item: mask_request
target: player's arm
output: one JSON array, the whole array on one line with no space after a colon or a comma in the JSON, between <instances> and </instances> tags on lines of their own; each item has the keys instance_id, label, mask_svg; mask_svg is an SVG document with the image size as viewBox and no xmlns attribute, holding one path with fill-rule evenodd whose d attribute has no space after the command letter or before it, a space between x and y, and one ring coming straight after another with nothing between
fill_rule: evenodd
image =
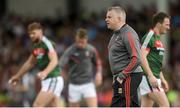
<instances>
[{"instance_id":1,"label":"player's arm","mask_svg":"<svg viewBox=\"0 0 180 108\"><path fill-rule=\"evenodd\" d=\"M36 62L36 58L31 54L27 61L25 62L16 75L16 76L20 78L25 74L34 66Z\"/></svg>"},{"instance_id":2,"label":"player's arm","mask_svg":"<svg viewBox=\"0 0 180 108\"><path fill-rule=\"evenodd\" d=\"M71 49L72 48L70 48L66 49L66 50L60 58L59 63L59 64L62 69L62 70L61 74L64 79L67 80L67 65L69 61L69 57Z\"/></svg>"},{"instance_id":3,"label":"player's arm","mask_svg":"<svg viewBox=\"0 0 180 108\"><path fill-rule=\"evenodd\" d=\"M98 86L102 84L102 63L100 58L99 55L98 50L97 52L96 48L94 48L94 55L96 56L94 56L96 68L96 72L95 81L96 85Z\"/></svg>"},{"instance_id":4,"label":"player's arm","mask_svg":"<svg viewBox=\"0 0 180 108\"><path fill-rule=\"evenodd\" d=\"M17 73L17 74L14 75L9 81L9 83L16 84L24 74L25 74L34 66L36 62L36 58L31 54L27 60L20 69Z\"/></svg>"},{"instance_id":5,"label":"player's arm","mask_svg":"<svg viewBox=\"0 0 180 108\"><path fill-rule=\"evenodd\" d=\"M48 74L56 67L58 63L58 59L56 51L53 51L49 53L48 56L50 60L50 61L48 65L44 70L44 72L46 72Z\"/></svg>"},{"instance_id":6,"label":"player's arm","mask_svg":"<svg viewBox=\"0 0 180 108\"><path fill-rule=\"evenodd\" d=\"M165 80L164 76L161 70L160 74L160 78L161 80Z\"/></svg>"},{"instance_id":7,"label":"player's arm","mask_svg":"<svg viewBox=\"0 0 180 108\"><path fill-rule=\"evenodd\" d=\"M118 75L120 79L124 79L130 75L130 73L132 73L140 64L140 44L138 38L137 38L134 36L132 35L137 35L130 32L127 32L123 38L123 41L128 52L130 57L130 61L129 63L122 72Z\"/></svg>"},{"instance_id":8,"label":"player's arm","mask_svg":"<svg viewBox=\"0 0 180 108\"><path fill-rule=\"evenodd\" d=\"M141 64L146 73L149 77L154 76L150 68L147 60L147 56L149 52L149 50L145 48L142 47L141 50Z\"/></svg>"},{"instance_id":9,"label":"player's arm","mask_svg":"<svg viewBox=\"0 0 180 108\"><path fill-rule=\"evenodd\" d=\"M150 83L152 87L158 87L158 83L156 78L153 74L152 69L151 71L147 58L147 56L149 53L152 46L153 48L154 42L151 38L152 38L154 32L153 31L149 31L147 35L142 38L143 43L141 49L141 65L145 71L148 77Z\"/></svg>"},{"instance_id":10,"label":"player's arm","mask_svg":"<svg viewBox=\"0 0 180 108\"><path fill-rule=\"evenodd\" d=\"M45 69L38 73L37 76L42 80L46 78L50 72L52 72L55 67L56 67L58 63L58 59L57 52L56 52L52 43L52 42L45 38L42 40L44 42L47 48L48 55L49 61L49 62Z\"/></svg>"},{"instance_id":11,"label":"player's arm","mask_svg":"<svg viewBox=\"0 0 180 108\"><path fill-rule=\"evenodd\" d=\"M167 91L169 90L169 86L165 78L164 77L162 70L160 73L160 77L162 85L162 86L166 92Z\"/></svg>"},{"instance_id":12,"label":"player's arm","mask_svg":"<svg viewBox=\"0 0 180 108\"><path fill-rule=\"evenodd\" d=\"M141 64L147 75L149 79L150 83L153 87L157 87L158 85L156 77L154 76L149 66L149 64L147 60L147 56L149 52L149 49L142 47L141 50Z\"/></svg>"},{"instance_id":13,"label":"player's arm","mask_svg":"<svg viewBox=\"0 0 180 108\"><path fill-rule=\"evenodd\" d=\"M53 71L52 70L56 67L58 63L58 59L57 54L55 50L51 50L50 52L49 50L48 56L50 61L49 62L48 66L42 71L38 73L38 77L41 79L42 79L46 78L49 73Z\"/></svg>"}]
</instances>

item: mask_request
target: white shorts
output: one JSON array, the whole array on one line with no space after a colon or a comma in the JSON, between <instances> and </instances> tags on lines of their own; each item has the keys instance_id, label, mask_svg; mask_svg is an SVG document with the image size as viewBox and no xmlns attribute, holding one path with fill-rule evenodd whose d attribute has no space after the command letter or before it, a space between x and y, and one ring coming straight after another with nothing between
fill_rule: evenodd
<instances>
[{"instance_id":1,"label":"white shorts","mask_svg":"<svg viewBox=\"0 0 180 108\"><path fill-rule=\"evenodd\" d=\"M162 88L161 81L160 79L157 79L158 83L158 87L157 88L153 88L152 85L151 87L148 81L146 76L144 75L143 74L142 80L139 87L140 87L140 95L145 95L152 92L160 92L158 91L164 92L164 89Z\"/></svg>"},{"instance_id":2,"label":"white shorts","mask_svg":"<svg viewBox=\"0 0 180 108\"><path fill-rule=\"evenodd\" d=\"M94 83L91 82L91 83L82 84L82 85L69 84L69 92L68 90L69 96L69 101L72 102L79 102L81 100L82 96L83 98L96 97L96 92Z\"/></svg>"},{"instance_id":3,"label":"white shorts","mask_svg":"<svg viewBox=\"0 0 180 108\"><path fill-rule=\"evenodd\" d=\"M59 97L62 91L64 86L64 82L62 77L60 76L56 77L55 77L44 79L46 80L41 81L41 91L50 92L51 92L55 95Z\"/></svg>"}]
</instances>

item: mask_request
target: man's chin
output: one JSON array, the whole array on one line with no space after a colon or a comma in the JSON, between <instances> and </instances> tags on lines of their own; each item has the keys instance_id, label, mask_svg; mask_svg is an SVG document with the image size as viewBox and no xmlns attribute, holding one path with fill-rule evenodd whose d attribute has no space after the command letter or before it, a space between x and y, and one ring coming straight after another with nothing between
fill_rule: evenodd
<instances>
[{"instance_id":1,"label":"man's chin","mask_svg":"<svg viewBox=\"0 0 180 108\"><path fill-rule=\"evenodd\" d=\"M111 27L109 26L106 27L109 29L111 29Z\"/></svg>"},{"instance_id":2,"label":"man's chin","mask_svg":"<svg viewBox=\"0 0 180 108\"><path fill-rule=\"evenodd\" d=\"M31 41L34 43L37 43L39 41L36 39Z\"/></svg>"}]
</instances>

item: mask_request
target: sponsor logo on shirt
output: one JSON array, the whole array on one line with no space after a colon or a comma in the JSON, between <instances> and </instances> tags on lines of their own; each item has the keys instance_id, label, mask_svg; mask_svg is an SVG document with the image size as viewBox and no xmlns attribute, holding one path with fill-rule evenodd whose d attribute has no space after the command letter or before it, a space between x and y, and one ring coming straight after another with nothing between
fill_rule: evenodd
<instances>
[{"instance_id":1,"label":"sponsor logo on shirt","mask_svg":"<svg viewBox=\"0 0 180 108\"><path fill-rule=\"evenodd\" d=\"M155 43L155 47L158 48L163 48L163 45L161 41L160 40L156 40Z\"/></svg>"},{"instance_id":2,"label":"sponsor logo on shirt","mask_svg":"<svg viewBox=\"0 0 180 108\"><path fill-rule=\"evenodd\" d=\"M35 55L37 59L41 59L45 54L45 50L42 48L37 48L33 50L33 54Z\"/></svg>"},{"instance_id":3,"label":"sponsor logo on shirt","mask_svg":"<svg viewBox=\"0 0 180 108\"><path fill-rule=\"evenodd\" d=\"M155 42L155 46L158 51L159 49L159 55L164 55L164 48L162 42L160 40L156 40Z\"/></svg>"}]
</instances>

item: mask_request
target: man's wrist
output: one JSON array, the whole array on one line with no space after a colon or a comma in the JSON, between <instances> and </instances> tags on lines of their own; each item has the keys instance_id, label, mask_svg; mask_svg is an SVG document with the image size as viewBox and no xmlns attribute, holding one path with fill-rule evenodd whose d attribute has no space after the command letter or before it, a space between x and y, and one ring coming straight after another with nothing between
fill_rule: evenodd
<instances>
[{"instance_id":1,"label":"man's wrist","mask_svg":"<svg viewBox=\"0 0 180 108\"><path fill-rule=\"evenodd\" d=\"M151 73L152 74L148 74L147 73L148 77L153 77L155 76Z\"/></svg>"},{"instance_id":2,"label":"man's wrist","mask_svg":"<svg viewBox=\"0 0 180 108\"><path fill-rule=\"evenodd\" d=\"M21 78L23 76L20 74L16 74L15 77L17 78Z\"/></svg>"},{"instance_id":3,"label":"man's wrist","mask_svg":"<svg viewBox=\"0 0 180 108\"><path fill-rule=\"evenodd\" d=\"M49 73L46 69L42 71L41 72L48 75Z\"/></svg>"}]
</instances>

